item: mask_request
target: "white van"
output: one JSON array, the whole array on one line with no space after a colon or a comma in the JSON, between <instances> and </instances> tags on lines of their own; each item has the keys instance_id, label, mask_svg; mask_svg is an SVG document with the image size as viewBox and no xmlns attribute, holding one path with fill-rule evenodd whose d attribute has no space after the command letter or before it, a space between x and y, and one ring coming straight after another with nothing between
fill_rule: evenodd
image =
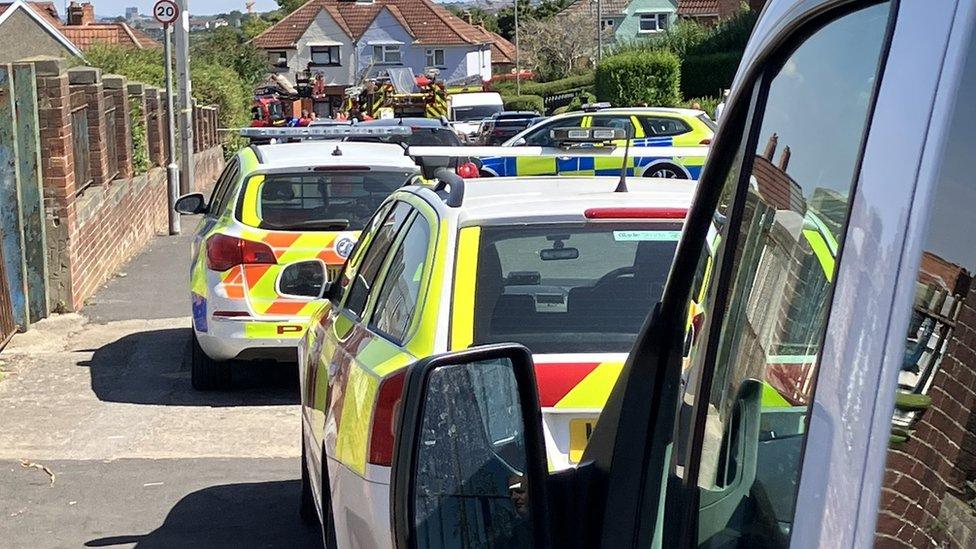
<instances>
[{"instance_id":1,"label":"white van","mask_svg":"<svg viewBox=\"0 0 976 549\"><path fill-rule=\"evenodd\" d=\"M476 136L483 120L490 118L494 114L504 111L502 98L498 92L475 92L449 95L450 119L453 127L462 137L469 140Z\"/></svg>"}]
</instances>

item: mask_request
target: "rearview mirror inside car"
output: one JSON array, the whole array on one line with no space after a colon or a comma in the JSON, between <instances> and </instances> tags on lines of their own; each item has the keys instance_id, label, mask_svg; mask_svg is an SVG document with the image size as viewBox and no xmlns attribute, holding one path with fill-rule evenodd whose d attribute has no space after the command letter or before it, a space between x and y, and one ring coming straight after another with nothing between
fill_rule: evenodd
<instances>
[{"instance_id":1,"label":"rearview mirror inside car","mask_svg":"<svg viewBox=\"0 0 976 549\"><path fill-rule=\"evenodd\" d=\"M180 197L175 204L174 208L178 213L190 215L200 214L205 212L207 208L206 199L202 193L190 193Z\"/></svg>"},{"instance_id":2,"label":"rearview mirror inside car","mask_svg":"<svg viewBox=\"0 0 976 549\"><path fill-rule=\"evenodd\" d=\"M397 548L484 547L546 547L550 546L546 500L547 469L541 416L531 353L522 345L504 344L481 347L427 358L410 366L405 381L393 462L393 519Z\"/></svg>"},{"instance_id":3,"label":"rearview mirror inside car","mask_svg":"<svg viewBox=\"0 0 976 549\"><path fill-rule=\"evenodd\" d=\"M329 282L325 265L322 261L317 259L292 263L284 268L278 278L278 294L303 298L313 298L318 299L323 297L329 288Z\"/></svg>"}]
</instances>

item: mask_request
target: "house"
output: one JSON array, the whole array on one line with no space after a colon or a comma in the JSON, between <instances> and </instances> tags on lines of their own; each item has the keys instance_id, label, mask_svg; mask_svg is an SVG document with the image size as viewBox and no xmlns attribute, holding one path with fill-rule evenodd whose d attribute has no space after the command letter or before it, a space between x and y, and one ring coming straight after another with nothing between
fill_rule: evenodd
<instances>
[{"instance_id":1,"label":"house","mask_svg":"<svg viewBox=\"0 0 976 549\"><path fill-rule=\"evenodd\" d=\"M251 41L254 45L265 52L272 68L294 82L296 74L307 69L314 75L321 75L325 91L315 102L314 109L321 116L330 116L341 104L345 87L359 83L364 78L381 75L388 67L410 67L415 74L421 74L428 68L437 68L440 78L448 82L474 76L487 80L491 78L493 37L488 31L462 20L431 0L310 0Z\"/></svg>"},{"instance_id":2,"label":"house","mask_svg":"<svg viewBox=\"0 0 976 549\"><path fill-rule=\"evenodd\" d=\"M500 35L489 31L493 41L491 47L491 64L493 74L500 74L514 72L516 65L516 48L514 44Z\"/></svg>"},{"instance_id":3,"label":"house","mask_svg":"<svg viewBox=\"0 0 976 549\"><path fill-rule=\"evenodd\" d=\"M680 18L695 20L704 24L712 24L732 16L741 11L744 3L752 10L758 12L764 7L766 0L750 0L746 2L742 0L678 0L677 14Z\"/></svg>"},{"instance_id":4,"label":"house","mask_svg":"<svg viewBox=\"0 0 976 549\"><path fill-rule=\"evenodd\" d=\"M84 50L95 44L116 44L141 49L162 47L159 43L141 31L124 22L110 22L100 23L96 21L94 13L94 6L89 2L81 3L71 1L67 8L67 23L60 26L61 32L78 47Z\"/></svg>"},{"instance_id":5,"label":"house","mask_svg":"<svg viewBox=\"0 0 976 549\"><path fill-rule=\"evenodd\" d=\"M82 51L60 31L61 23L57 16L57 12L53 2L27 2L19 0L0 4L0 63L7 63L41 55L70 58L82 58Z\"/></svg>"},{"instance_id":6,"label":"house","mask_svg":"<svg viewBox=\"0 0 976 549\"><path fill-rule=\"evenodd\" d=\"M660 33L671 27L677 19L677 0L602 0L599 5L602 37L605 44L616 41L627 41ZM583 12L587 19L597 20L598 0L578 0L565 9L563 13L574 13Z\"/></svg>"}]
</instances>

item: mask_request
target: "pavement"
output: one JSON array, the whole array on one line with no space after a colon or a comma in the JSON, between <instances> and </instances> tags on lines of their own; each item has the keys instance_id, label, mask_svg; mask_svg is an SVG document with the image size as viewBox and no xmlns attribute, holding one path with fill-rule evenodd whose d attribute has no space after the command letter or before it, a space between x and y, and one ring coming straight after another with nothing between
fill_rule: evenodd
<instances>
[{"instance_id":1,"label":"pavement","mask_svg":"<svg viewBox=\"0 0 976 549\"><path fill-rule=\"evenodd\" d=\"M227 391L200 393L190 387L188 356L190 325L186 278L190 236L158 237L95 295L81 314L54 315L15 337L0 355L0 548L128 547L319 547L318 535L298 518L300 431L299 397L294 365L263 363L235 365L233 388ZM195 224L184 218L186 232Z\"/></svg>"}]
</instances>

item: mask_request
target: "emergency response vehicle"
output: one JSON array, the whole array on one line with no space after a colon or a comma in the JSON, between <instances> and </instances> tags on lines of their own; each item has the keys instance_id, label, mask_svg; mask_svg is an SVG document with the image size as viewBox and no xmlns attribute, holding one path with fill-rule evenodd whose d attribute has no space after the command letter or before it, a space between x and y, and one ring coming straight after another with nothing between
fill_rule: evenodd
<instances>
[{"instance_id":1,"label":"emergency response vehicle","mask_svg":"<svg viewBox=\"0 0 976 549\"><path fill-rule=\"evenodd\" d=\"M190 270L193 333L191 370L193 386L199 390L223 387L230 381L232 359L269 359L295 361L297 345L327 277L338 272L367 220L391 192L417 176L418 168L398 144L320 141L255 145L244 148L231 159L216 183L209 201L200 192L182 196L175 207L184 214L204 214L193 239ZM241 134L266 141L299 136L329 139L410 129L312 127L308 128L248 128Z\"/></svg>"},{"instance_id":2,"label":"emergency response vehicle","mask_svg":"<svg viewBox=\"0 0 976 549\"><path fill-rule=\"evenodd\" d=\"M307 518L318 510L328 533L340 547L390 547L390 468L393 457L395 419L408 363L440 353L504 341L518 341L530 348L535 358L550 470L576 466L645 316L661 293L695 188L694 181L630 179L621 187L617 177L471 179L463 182L454 175L446 189L443 171L435 185L408 186L392 194L373 217L340 275L328 286L325 305L313 315L299 352L302 399L304 511ZM422 164L450 149L418 146L409 150Z\"/></svg>"},{"instance_id":3,"label":"emergency response vehicle","mask_svg":"<svg viewBox=\"0 0 976 549\"><path fill-rule=\"evenodd\" d=\"M589 157L561 157L560 153L570 146L579 144L561 142L553 136L553 129L569 127L596 127L615 128L623 130L633 148L627 167L627 173L634 176L698 179L714 134L715 124L704 112L690 109L666 108L593 108L583 112L566 113L549 117L542 122L519 133L503 144L512 151L483 157L482 176L577 175L618 175L621 168L621 159L596 155ZM539 154L519 156L514 152L523 147L539 150ZM618 139L611 143L604 144L602 148L623 147L627 139Z\"/></svg>"}]
</instances>

